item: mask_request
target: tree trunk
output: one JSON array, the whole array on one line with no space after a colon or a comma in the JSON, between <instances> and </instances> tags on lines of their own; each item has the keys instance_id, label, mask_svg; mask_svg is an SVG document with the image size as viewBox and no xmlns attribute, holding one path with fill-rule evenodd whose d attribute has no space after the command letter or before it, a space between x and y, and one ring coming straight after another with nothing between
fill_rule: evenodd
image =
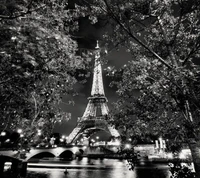
<instances>
[{"instance_id":1,"label":"tree trunk","mask_svg":"<svg viewBox=\"0 0 200 178\"><path fill-rule=\"evenodd\" d=\"M189 143L189 147L191 151L193 161L196 174L196 178L200 178L200 140L197 141L193 139L190 139Z\"/></svg>"}]
</instances>

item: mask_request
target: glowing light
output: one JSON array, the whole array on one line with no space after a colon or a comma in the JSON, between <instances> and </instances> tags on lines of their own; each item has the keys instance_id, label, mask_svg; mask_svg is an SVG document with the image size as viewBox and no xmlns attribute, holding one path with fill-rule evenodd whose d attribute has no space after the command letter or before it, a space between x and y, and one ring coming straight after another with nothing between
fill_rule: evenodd
<instances>
[{"instance_id":1,"label":"glowing light","mask_svg":"<svg viewBox=\"0 0 200 178\"><path fill-rule=\"evenodd\" d=\"M1 136L5 136L6 134L6 132L1 132Z\"/></svg>"},{"instance_id":2,"label":"glowing light","mask_svg":"<svg viewBox=\"0 0 200 178\"><path fill-rule=\"evenodd\" d=\"M40 135L41 137L41 130L40 129L36 130L39 132L37 133L39 137Z\"/></svg>"},{"instance_id":3,"label":"glowing light","mask_svg":"<svg viewBox=\"0 0 200 178\"><path fill-rule=\"evenodd\" d=\"M120 141L116 141L114 142L116 146L117 146L121 145Z\"/></svg>"},{"instance_id":4,"label":"glowing light","mask_svg":"<svg viewBox=\"0 0 200 178\"><path fill-rule=\"evenodd\" d=\"M127 140L132 141L132 139L130 138Z\"/></svg>"},{"instance_id":5,"label":"glowing light","mask_svg":"<svg viewBox=\"0 0 200 178\"><path fill-rule=\"evenodd\" d=\"M24 134L20 134L21 139L23 136L24 138Z\"/></svg>"},{"instance_id":6,"label":"glowing light","mask_svg":"<svg viewBox=\"0 0 200 178\"><path fill-rule=\"evenodd\" d=\"M11 40L16 40L17 38L18 37L15 36L11 37Z\"/></svg>"},{"instance_id":7,"label":"glowing light","mask_svg":"<svg viewBox=\"0 0 200 178\"><path fill-rule=\"evenodd\" d=\"M18 129L17 131L19 134L22 133L22 129Z\"/></svg>"},{"instance_id":8,"label":"glowing light","mask_svg":"<svg viewBox=\"0 0 200 178\"><path fill-rule=\"evenodd\" d=\"M95 142L95 140L93 139L91 139L91 142Z\"/></svg>"},{"instance_id":9,"label":"glowing light","mask_svg":"<svg viewBox=\"0 0 200 178\"><path fill-rule=\"evenodd\" d=\"M186 156L182 151L179 155L180 160L181 159L185 159L186 157Z\"/></svg>"},{"instance_id":10,"label":"glowing light","mask_svg":"<svg viewBox=\"0 0 200 178\"><path fill-rule=\"evenodd\" d=\"M4 142L10 142L10 139L8 139Z\"/></svg>"},{"instance_id":11,"label":"glowing light","mask_svg":"<svg viewBox=\"0 0 200 178\"><path fill-rule=\"evenodd\" d=\"M111 142L107 142L107 146L108 145L118 146L121 145L120 141L116 140L118 141Z\"/></svg>"},{"instance_id":12,"label":"glowing light","mask_svg":"<svg viewBox=\"0 0 200 178\"><path fill-rule=\"evenodd\" d=\"M60 138L60 142L63 142L65 140L61 139Z\"/></svg>"},{"instance_id":13,"label":"glowing light","mask_svg":"<svg viewBox=\"0 0 200 178\"><path fill-rule=\"evenodd\" d=\"M76 146L72 148L72 152L74 153L78 151L80 149Z\"/></svg>"},{"instance_id":14,"label":"glowing light","mask_svg":"<svg viewBox=\"0 0 200 178\"><path fill-rule=\"evenodd\" d=\"M65 139L67 137L64 135L62 135L62 139Z\"/></svg>"},{"instance_id":15,"label":"glowing light","mask_svg":"<svg viewBox=\"0 0 200 178\"><path fill-rule=\"evenodd\" d=\"M173 158L173 154L172 153L168 153L167 156L168 159L172 159Z\"/></svg>"},{"instance_id":16,"label":"glowing light","mask_svg":"<svg viewBox=\"0 0 200 178\"><path fill-rule=\"evenodd\" d=\"M131 147L131 145L129 144L125 144L125 148L128 149L132 148Z\"/></svg>"}]
</instances>

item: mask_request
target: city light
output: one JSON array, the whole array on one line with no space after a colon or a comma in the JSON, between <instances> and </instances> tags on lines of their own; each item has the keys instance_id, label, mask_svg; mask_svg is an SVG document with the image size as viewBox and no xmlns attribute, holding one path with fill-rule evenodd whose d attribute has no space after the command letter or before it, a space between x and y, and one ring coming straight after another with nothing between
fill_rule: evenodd
<instances>
[{"instance_id":1,"label":"city light","mask_svg":"<svg viewBox=\"0 0 200 178\"><path fill-rule=\"evenodd\" d=\"M61 142L65 141L61 138L60 141Z\"/></svg>"},{"instance_id":2,"label":"city light","mask_svg":"<svg viewBox=\"0 0 200 178\"><path fill-rule=\"evenodd\" d=\"M107 142L107 145L120 146L121 144L119 140L115 140L117 141L113 141Z\"/></svg>"},{"instance_id":3,"label":"city light","mask_svg":"<svg viewBox=\"0 0 200 178\"><path fill-rule=\"evenodd\" d=\"M120 141L116 141L114 142L116 146L117 146L121 145Z\"/></svg>"},{"instance_id":4,"label":"city light","mask_svg":"<svg viewBox=\"0 0 200 178\"><path fill-rule=\"evenodd\" d=\"M41 136L41 131L42 130L38 129L38 136Z\"/></svg>"},{"instance_id":5,"label":"city light","mask_svg":"<svg viewBox=\"0 0 200 178\"><path fill-rule=\"evenodd\" d=\"M66 142L68 142L68 136L65 137Z\"/></svg>"},{"instance_id":6,"label":"city light","mask_svg":"<svg viewBox=\"0 0 200 178\"><path fill-rule=\"evenodd\" d=\"M6 134L6 132L1 132L1 136L5 136Z\"/></svg>"},{"instance_id":7,"label":"city light","mask_svg":"<svg viewBox=\"0 0 200 178\"><path fill-rule=\"evenodd\" d=\"M91 139L91 142L95 142L95 140L93 139Z\"/></svg>"},{"instance_id":8,"label":"city light","mask_svg":"<svg viewBox=\"0 0 200 178\"><path fill-rule=\"evenodd\" d=\"M10 139L8 139L4 141L8 143L9 141L10 143Z\"/></svg>"},{"instance_id":9,"label":"city light","mask_svg":"<svg viewBox=\"0 0 200 178\"><path fill-rule=\"evenodd\" d=\"M131 145L129 144L125 144L125 148L128 149L132 148L131 147Z\"/></svg>"},{"instance_id":10,"label":"city light","mask_svg":"<svg viewBox=\"0 0 200 178\"><path fill-rule=\"evenodd\" d=\"M18 129L17 131L19 134L22 133L22 129Z\"/></svg>"}]
</instances>

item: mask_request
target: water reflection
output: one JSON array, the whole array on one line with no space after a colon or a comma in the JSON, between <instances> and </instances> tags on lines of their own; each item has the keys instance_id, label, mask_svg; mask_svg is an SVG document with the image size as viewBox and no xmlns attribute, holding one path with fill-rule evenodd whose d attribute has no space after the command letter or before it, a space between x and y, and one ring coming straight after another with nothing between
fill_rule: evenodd
<instances>
[{"instance_id":1,"label":"water reflection","mask_svg":"<svg viewBox=\"0 0 200 178\"><path fill-rule=\"evenodd\" d=\"M100 166L104 165L109 168L103 169L89 169L85 168L79 169L68 169L68 174L64 174L65 170L66 169L41 168L28 168L28 174L27 178L169 178L170 176L167 165L153 165L149 166L145 165L141 166L137 166L134 171L129 171L125 161L110 159L103 159L105 160L95 159L89 160L85 157L84 159L80 161L74 160L66 164L69 165L87 165L92 163L94 165Z\"/></svg>"}]
</instances>

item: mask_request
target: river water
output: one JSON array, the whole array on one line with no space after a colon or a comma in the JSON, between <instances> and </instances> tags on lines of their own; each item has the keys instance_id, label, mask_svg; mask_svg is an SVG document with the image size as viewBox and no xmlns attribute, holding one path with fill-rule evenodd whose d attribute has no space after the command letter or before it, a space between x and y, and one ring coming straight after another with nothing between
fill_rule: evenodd
<instances>
[{"instance_id":1,"label":"river water","mask_svg":"<svg viewBox=\"0 0 200 178\"><path fill-rule=\"evenodd\" d=\"M134 167L136 168L132 171L130 171L127 162L124 160L111 159L107 159L99 160L101 159L88 160L87 158L83 158L81 161L75 160L74 160L66 164L72 166L67 170L68 172L69 173L65 174L65 169L51 168L28 168L28 171L27 178L170 178L170 173L166 164L145 165L145 164ZM84 167L85 168L81 168L75 169L73 168L73 165L80 165ZM87 164L88 165L92 165L95 167L94 169L88 168ZM106 167L102 169L102 166Z\"/></svg>"}]
</instances>

